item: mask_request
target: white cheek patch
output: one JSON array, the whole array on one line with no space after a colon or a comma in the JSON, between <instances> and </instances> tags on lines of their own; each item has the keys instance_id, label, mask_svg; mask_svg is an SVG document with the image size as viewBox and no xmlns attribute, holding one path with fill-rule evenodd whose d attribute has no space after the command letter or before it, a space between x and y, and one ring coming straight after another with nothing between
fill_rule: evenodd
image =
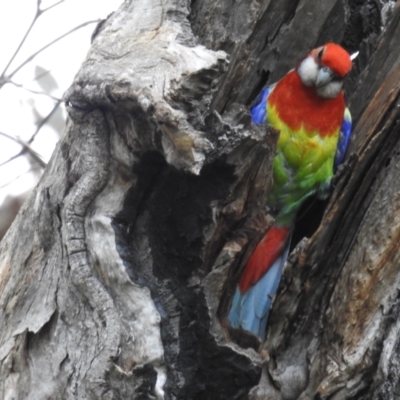
<instances>
[{"instance_id":1,"label":"white cheek patch","mask_svg":"<svg viewBox=\"0 0 400 400\"><path fill-rule=\"evenodd\" d=\"M332 81L327 84L323 86L317 88L317 94L322 97L325 98L335 98L339 94L342 89L343 82L341 81Z\"/></svg>"},{"instance_id":2,"label":"white cheek patch","mask_svg":"<svg viewBox=\"0 0 400 400\"><path fill-rule=\"evenodd\" d=\"M297 70L298 73L300 78L304 85L309 86L314 86L315 84L318 72L318 66L315 62L315 60L311 57L306 57L300 65Z\"/></svg>"}]
</instances>

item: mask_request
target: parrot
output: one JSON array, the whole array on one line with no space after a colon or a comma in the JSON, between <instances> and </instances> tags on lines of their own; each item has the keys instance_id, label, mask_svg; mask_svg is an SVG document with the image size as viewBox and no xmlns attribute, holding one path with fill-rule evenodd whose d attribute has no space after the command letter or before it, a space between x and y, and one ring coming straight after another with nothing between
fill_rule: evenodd
<instances>
[{"instance_id":1,"label":"parrot","mask_svg":"<svg viewBox=\"0 0 400 400\"><path fill-rule=\"evenodd\" d=\"M230 325L234 328L240 328L250 332L264 341L269 311L273 298L277 290L286 260L288 256L291 236L297 212L307 198L316 193L326 198L335 170L343 162L350 139L352 124L350 112L346 105L342 88L344 79L351 69L353 56L336 43L328 43L309 52L297 66L276 83L263 89L250 108L250 113L253 123L258 125L267 124L279 131L279 137L272 167L273 183L267 198L267 205L274 219L274 223L258 244L249 259L241 276L234 295L228 317Z\"/></svg>"}]
</instances>

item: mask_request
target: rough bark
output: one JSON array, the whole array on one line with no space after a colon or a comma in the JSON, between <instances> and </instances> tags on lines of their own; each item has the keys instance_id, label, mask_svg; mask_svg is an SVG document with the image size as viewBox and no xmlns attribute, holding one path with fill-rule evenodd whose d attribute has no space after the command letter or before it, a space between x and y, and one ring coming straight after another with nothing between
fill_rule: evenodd
<instances>
[{"instance_id":1,"label":"rough bark","mask_svg":"<svg viewBox=\"0 0 400 400\"><path fill-rule=\"evenodd\" d=\"M42 179L0 245L0 397L38 399L150 399L297 399L394 398L399 374L397 273L399 237L399 158L400 6L398 2L386 28L378 38L380 26L379 6L374 2L313 1L235 1L130 0L98 27L89 53L65 98L70 118L67 128ZM350 105L356 124L351 152L357 153L340 175L320 227L309 241L303 240L292 255L274 306L265 344L247 333L229 329L225 316L237 279L257 241L273 222L265 206L277 132L252 125L246 108L264 84L280 79L311 47L331 40L344 43L350 49L361 47L362 53L348 84Z\"/></svg>"}]
</instances>

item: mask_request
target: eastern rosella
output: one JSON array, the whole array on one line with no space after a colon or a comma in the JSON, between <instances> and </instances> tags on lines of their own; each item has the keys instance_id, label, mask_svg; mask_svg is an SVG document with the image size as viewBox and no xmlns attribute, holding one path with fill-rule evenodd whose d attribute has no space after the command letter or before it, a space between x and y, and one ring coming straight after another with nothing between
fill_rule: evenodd
<instances>
[{"instance_id":1,"label":"eastern rosella","mask_svg":"<svg viewBox=\"0 0 400 400\"><path fill-rule=\"evenodd\" d=\"M352 68L351 56L341 47L332 42L311 51L298 66L287 74L276 84L266 88L262 91L251 108L250 113L255 124L268 124L280 131L276 154L273 164L273 178L274 182L268 197L268 205L275 219L274 225L269 229L254 251L246 266L235 293L228 318L233 327L240 327L255 334L264 339L269 310L271 305L272 297L276 292L289 250L290 238L296 214L302 204L310 195L328 188L335 169L343 160L349 142L351 130L351 115L346 107L342 87L344 78Z\"/></svg>"}]
</instances>

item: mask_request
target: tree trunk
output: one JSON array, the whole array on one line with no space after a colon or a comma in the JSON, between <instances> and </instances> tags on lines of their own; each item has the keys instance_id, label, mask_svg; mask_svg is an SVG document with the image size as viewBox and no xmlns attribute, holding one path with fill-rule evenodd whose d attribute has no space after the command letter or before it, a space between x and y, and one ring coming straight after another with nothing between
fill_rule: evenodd
<instances>
[{"instance_id":1,"label":"tree trunk","mask_svg":"<svg viewBox=\"0 0 400 400\"><path fill-rule=\"evenodd\" d=\"M397 385L400 376L398 274L400 231L400 82L400 1L382 29L380 5L375 1L259 0L240 1L129 0L97 28L89 54L65 97L69 115L67 128L44 175L0 245L0 398L8 399L393 399L400 394ZM311 238L302 240L291 255L272 311L265 344L252 335L230 328L225 317L240 273L259 239L273 222L264 204L271 181L270 173L278 132L252 124L246 108L265 84L278 80L311 49L328 41L340 42L351 51L360 48L361 54L348 81L347 93L355 125L348 164L341 171L321 223ZM303 219L298 225L312 225Z\"/></svg>"}]
</instances>

